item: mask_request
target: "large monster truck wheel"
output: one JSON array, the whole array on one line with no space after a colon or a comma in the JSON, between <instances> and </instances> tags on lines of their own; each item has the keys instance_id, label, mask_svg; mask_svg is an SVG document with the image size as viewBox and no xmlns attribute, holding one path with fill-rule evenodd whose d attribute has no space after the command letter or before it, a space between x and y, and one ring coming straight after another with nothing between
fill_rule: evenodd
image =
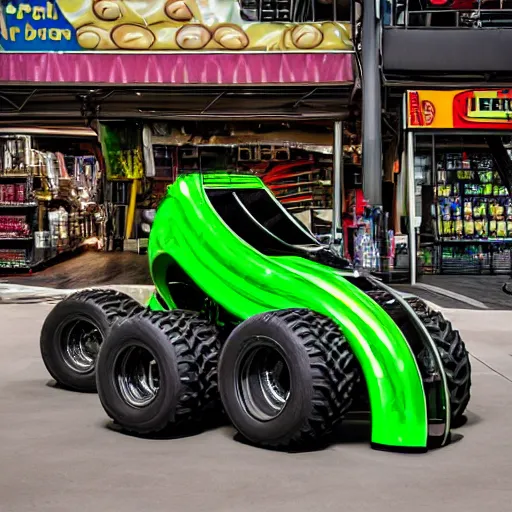
<instances>
[{"instance_id":1,"label":"large monster truck wheel","mask_svg":"<svg viewBox=\"0 0 512 512\"><path fill-rule=\"evenodd\" d=\"M208 409L220 404L217 383L217 371L219 340L217 328L203 320L195 313L179 310L167 312L147 310L114 326L102 347L97 364L97 384L99 398L107 414L125 430L140 434L157 433L171 426L178 427L187 422L200 420Z\"/></svg>"},{"instance_id":2,"label":"large monster truck wheel","mask_svg":"<svg viewBox=\"0 0 512 512\"><path fill-rule=\"evenodd\" d=\"M126 317L143 310L143 306L129 296L114 290L104 289L80 291L71 295L56 305L45 320L40 337L40 348L44 364L51 375L59 385L69 389L85 392L96 392L95 368L97 355L101 344L106 337L112 325L117 319Z\"/></svg>"},{"instance_id":3,"label":"large monster truck wheel","mask_svg":"<svg viewBox=\"0 0 512 512\"><path fill-rule=\"evenodd\" d=\"M433 310L421 299L415 297L405 299L416 313L431 336L439 351L446 375L450 397L453 427L458 426L470 400L471 376L471 364L468 352L458 330L453 329L451 322L438 311Z\"/></svg>"},{"instance_id":4,"label":"large monster truck wheel","mask_svg":"<svg viewBox=\"0 0 512 512\"><path fill-rule=\"evenodd\" d=\"M353 387L357 377L358 368L354 356L338 326L328 318L305 309L289 309L257 315L243 322L233 330L222 350L219 363L219 386L224 407L232 422L241 435L253 443L272 447L289 448L313 441L330 432L335 423L340 420L351 404Z\"/></svg>"},{"instance_id":5,"label":"large monster truck wheel","mask_svg":"<svg viewBox=\"0 0 512 512\"><path fill-rule=\"evenodd\" d=\"M462 418L470 399L471 377L471 366L468 352L458 330L453 329L451 322L445 318L440 312L432 310L423 300L416 297L409 297L405 299L417 315L429 333L438 349L446 375L450 398L452 426L456 427L462 423ZM402 307L389 293L382 291L374 291L368 293L395 321L406 337L410 335L417 336L415 330Z\"/></svg>"}]
</instances>

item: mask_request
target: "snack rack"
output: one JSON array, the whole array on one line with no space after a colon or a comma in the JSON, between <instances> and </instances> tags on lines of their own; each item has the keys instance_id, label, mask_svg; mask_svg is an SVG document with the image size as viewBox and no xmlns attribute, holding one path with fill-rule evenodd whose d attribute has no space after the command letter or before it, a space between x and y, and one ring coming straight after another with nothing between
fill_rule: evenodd
<instances>
[{"instance_id":1,"label":"snack rack","mask_svg":"<svg viewBox=\"0 0 512 512\"><path fill-rule=\"evenodd\" d=\"M443 273L469 273L473 274L488 273L510 273L512 269L512 201L506 188L502 184L491 155L487 153L462 151L446 153L438 156L436 164L436 205L439 271Z\"/></svg>"}]
</instances>

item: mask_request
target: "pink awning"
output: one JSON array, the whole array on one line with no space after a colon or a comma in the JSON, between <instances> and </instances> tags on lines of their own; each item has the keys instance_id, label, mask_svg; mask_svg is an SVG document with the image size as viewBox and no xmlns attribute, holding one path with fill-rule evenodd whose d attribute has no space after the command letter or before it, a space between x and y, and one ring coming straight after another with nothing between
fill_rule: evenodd
<instances>
[{"instance_id":1,"label":"pink awning","mask_svg":"<svg viewBox=\"0 0 512 512\"><path fill-rule=\"evenodd\" d=\"M301 54L295 53L227 54L117 54L83 53L0 53L0 82L51 83L130 84L172 84L176 85L191 84L261 84L284 83L292 84L311 83L345 83L353 81L352 53L319 53Z\"/></svg>"}]
</instances>

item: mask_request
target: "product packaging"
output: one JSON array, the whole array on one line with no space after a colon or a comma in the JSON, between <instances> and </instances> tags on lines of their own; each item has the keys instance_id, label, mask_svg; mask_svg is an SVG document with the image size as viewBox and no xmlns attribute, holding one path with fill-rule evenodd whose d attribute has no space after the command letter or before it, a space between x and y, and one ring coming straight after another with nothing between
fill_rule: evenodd
<instances>
[{"instance_id":1,"label":"product packaging","mask_svg":"<svg viewBox=\"0 0 512 512\"><path fill-rule=\"evenodd\" d=\"M13 184L9 184L5 186L4 195L4 202L8 203L12 203L15 202L15 196L16 194L15 189L15 185Z\"/></svg>"},{"instance_id":2,"label":"product packaging","mask_svg":"<svg viewBox=\"0 0 512 512\"><path fill-rule=\"evenodd\" d=\"M18 203L24 203L25 201L25 184L17 184L16 187L15 201Z\"/></svg>"}]
</instances>

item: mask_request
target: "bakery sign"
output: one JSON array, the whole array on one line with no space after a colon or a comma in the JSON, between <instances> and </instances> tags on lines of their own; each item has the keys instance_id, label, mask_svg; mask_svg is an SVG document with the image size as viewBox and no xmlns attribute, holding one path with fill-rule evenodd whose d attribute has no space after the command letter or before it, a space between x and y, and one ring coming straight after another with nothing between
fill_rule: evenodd
<instances>
[{"instance_id":1,"label":"bakery sign","mask_svg":"<svg viewBox=\"0 0 512 512\"><path fill-rule=\"evenodd\" d=\"M352 50L350 22L330 21L335 18L337 0L81 0L0 0L0 50L6 52L240 52L276 51L280 52L343 51Z\"/></svg>"}]
</instances>

